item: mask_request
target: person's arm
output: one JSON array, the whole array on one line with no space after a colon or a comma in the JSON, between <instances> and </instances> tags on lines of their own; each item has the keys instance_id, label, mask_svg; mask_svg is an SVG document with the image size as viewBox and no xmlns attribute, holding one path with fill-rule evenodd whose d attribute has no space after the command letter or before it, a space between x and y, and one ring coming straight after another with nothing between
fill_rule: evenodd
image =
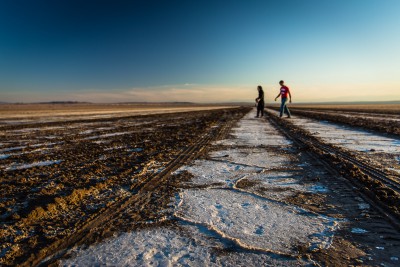
<instances>
[{"instance_id":1,"label":"person's arm","mask_svg":"<svg viewBox=\"0 0 400 267\"><path fill-rule=\"evenodd\" d=\"M281 92L276 96L275 100L276 102L277 98L281 95Z\"/></svg>"},{"instance_id":2,"label":"person's arm","mask_svg":"<svg viewBox=\"0 0 400 267\"><path fill-rule=\"evenodd\" d=\"M288 90L289 98L290 99L289 102L290 104L292 101L292 99L291 95L290 90Z\"/></svg>"}]
</instances>

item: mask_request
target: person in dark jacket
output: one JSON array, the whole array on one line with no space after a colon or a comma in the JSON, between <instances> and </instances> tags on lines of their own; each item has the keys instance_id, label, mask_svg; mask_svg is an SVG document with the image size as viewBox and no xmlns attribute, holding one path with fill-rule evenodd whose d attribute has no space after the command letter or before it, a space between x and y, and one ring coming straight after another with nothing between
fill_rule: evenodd
<instances>
[{"instance_id":1,"label":"person in dark jacket","mask_svg":"<svg viewBox=\"0 0 400 267\"><path fill-rule=\"evenodd\" d=\"M256 118L261 117L264 115L264 92L262 88L263 87L259 85L257 88L258 92L258 97L256 98L257 108L257 114Z\"/></svg>"}]
</instances>

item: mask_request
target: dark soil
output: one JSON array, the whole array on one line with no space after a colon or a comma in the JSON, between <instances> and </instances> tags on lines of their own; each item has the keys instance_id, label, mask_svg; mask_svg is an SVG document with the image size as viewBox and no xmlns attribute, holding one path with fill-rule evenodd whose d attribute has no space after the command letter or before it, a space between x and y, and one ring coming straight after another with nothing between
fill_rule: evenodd
<instances>
[{"instance_id":1,"label":"dark soil","mask_svg":"<svg viewBox=\"0 0 400 267\"><path fill-rule=\"evenodd\" d=\"M7 126L7 130L0 135L1 151L9 156L1 160L0 181L1 185L0 192L1 197L0 208L0 265L12 266L57 240L67 237L87 221L104 212L109 207L135 193L139 184L162 169L185 149L193 144L204 134L222 127L225 121L236 120L249 111L248 107L234 109L202 111L193 112L104 119L85 121L86 120L51 123L42 123L33 129L32 125L23 125ZM167 193L165 198L142 204L148 208L144 209L138 221L155 220L154 212L168 203L176 181L172 180L158 189ZM48 162L53 163L45 166L35 166L31 164Z\"/></svg>"}]
</instances>

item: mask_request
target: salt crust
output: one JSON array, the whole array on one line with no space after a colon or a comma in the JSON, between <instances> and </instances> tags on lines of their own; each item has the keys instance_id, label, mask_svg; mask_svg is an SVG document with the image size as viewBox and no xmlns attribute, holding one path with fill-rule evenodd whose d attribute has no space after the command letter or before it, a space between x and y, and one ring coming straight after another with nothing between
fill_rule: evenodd
<instances>
[{"instance_id":1,"label":"salt crust","mask_svg":"<svg viewBox=\"0 0 400 267\"><path fill-rule=\"evenodd\" d=\"M293 164L286 155L269 152L262 147L273 147L284 150L290 147L291 142L281 135L269 124L253 118L253 112L244 117L233 132L233 138L216 142L215 145L235 146L240 144L240 150L234 147L210 153L210 160L197 160L192 165L183 167L176 172L188 171L194 177L189 183L193 185L203 185L204 189L187 189L180 192L174 200L174 216L181 229L158 227L123 234L86 248L75 248L73 257L63 262L63 266L109 265L128 266L256 266L301 266L311 264L295 258L298 244L312 249L329 247L338 224L336 220L281 202L282 193L274 195L254 194L260 186L272 189L279 187L286 188L286 193L295 190L325 190L317 185L307 188L298 184L294 173L302 170L300 164L291 171L285 171L284 167ZM220 239L232 241L244 251L216 254L213 248L223 248L227 245ZM244 178L257 183L247 188L237 188L237 183ZM206 233L199 229L206 229L214 234ZM282 168L282 171L274 171L273 168Z\"/></svg>"}]
</instances>

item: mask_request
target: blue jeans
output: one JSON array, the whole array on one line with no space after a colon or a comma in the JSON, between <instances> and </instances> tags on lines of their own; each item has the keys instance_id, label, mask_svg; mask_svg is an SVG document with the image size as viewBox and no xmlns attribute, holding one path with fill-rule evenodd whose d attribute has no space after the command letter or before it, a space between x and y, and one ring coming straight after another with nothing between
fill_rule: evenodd
<instances>
[{"instance_id":1,"label":"blue jeans","mask_svg":"<svg viewBox=\"0 0 400 267\"><path fill-rule=\"evenodd\" d=\"M286 113L288 116L289 117L291 116L290 112L287 106L287 104L288 98L282 98L281 100L280 113L280 117L282 117L283 113Z\"/></svg>"}]
</instances>

